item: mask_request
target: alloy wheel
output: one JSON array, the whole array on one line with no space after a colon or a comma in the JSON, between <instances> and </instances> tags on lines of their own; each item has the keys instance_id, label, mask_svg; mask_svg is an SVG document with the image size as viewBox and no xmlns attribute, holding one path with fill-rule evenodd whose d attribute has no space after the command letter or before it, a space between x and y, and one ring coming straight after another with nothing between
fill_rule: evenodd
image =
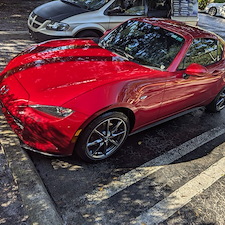
<instances>
[{"instance_id":1,"label":"alloy wheel","mask_svg":"<svg viewBox=\"0 0 225 225\"><path fill-rule=\"evenodd\" d=\"M210 14L208 15L215 16L217 12L217 9L214 7L213 7L211 8L210 8L208 13Z\"/></svg>"},{"instance_id":2,"label":"alloy wheel","mask_svg":"<svg viewBox=\"0 0 225 225\"><path fill-rule=\"evenodd\" d=\"M218 98L218 100L216 104L216 107L217 111L221 111L225 106L225 90L223 90L220 94Z\"/></svg>"},{"instance_id":3,"label":"alloy wheel","mask_svg":"<svg viewBox=\"0 0 225 225\"><path fill-rule=\"evenodd\" d=\"M94 159L95 160L100 160L106 158L110 155L114 153L121 145L125 139L128 133L128 130L127 125L123 119L115 117L116 118L109 118L104 120L93 129L90 134L87 140L86 148L86 152L90 158Z\"/></svg>"}]
</instances>

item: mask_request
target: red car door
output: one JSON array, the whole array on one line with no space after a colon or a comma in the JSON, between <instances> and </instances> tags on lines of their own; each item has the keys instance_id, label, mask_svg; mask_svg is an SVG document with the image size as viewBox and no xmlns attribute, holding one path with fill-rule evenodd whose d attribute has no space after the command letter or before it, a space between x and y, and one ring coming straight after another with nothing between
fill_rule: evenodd
<instances>
[{"instance_id":1,"label":"red car door","mask_svg":"<svg viewBox=\"0 0 225 225\"><path fill-rule=\"evenodd\" d=\"M166 117L196 106L200 106L203 105L214 98L219 91L221 90L223 82L222 75L224 74L223 70L224 66L224 60L222 60L222 49L220 44L218 40L202 38L194 40L186 55L186 56L176 71L171 73L168 78L165 89L165 93L163 99L160 112L160 118ZM186 75L185 70L191 63L197 63L205 66L208 71L198 76Z\"/></svg>"}]
</instances>

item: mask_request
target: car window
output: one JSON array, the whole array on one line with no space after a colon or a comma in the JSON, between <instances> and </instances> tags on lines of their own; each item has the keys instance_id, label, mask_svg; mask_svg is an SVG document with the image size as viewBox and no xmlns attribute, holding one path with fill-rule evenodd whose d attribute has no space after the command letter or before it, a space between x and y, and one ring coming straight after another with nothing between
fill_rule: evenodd
<instances>
[{"instance_id":1,"label":"car window","mask_svg":"<svg viewBox=\"0 0 225 225\"><path fill-rule=\"evenodd\" d=\"M148 0L146 2L148 6L148 11L147 13L148 17L160 17L169 18L171 13L171 1L169 0Z\"/></svg>"},{"instance_id":2,"label":"car window","mask_svg":"<svg viewBox=\"0 0 225 225\"><path fill-rule=\"evenodd\" d=\"M138 21L134 20L131 20L124 23L111 32L100 40L100 46L124 56L130 60L139 64L151 67L155 67L162 70L167 69L183 45L184 41L184 38L177 34L162 28L158 26L154 26L148 23Z\"/></svg>"},{"instance_id":3,"label":"car window","mask_svg":"<svg viewBox=\"0 0 225 225\"><path fill-rule=\"evenodd\" d=\"M210 65L219 61L222 57L223 48L221 43L217 40L213 39L199 38L201 39L195 39L189 49L185 57L181 63L179 67L179 69L184 69L193 63L197 63L204 66Z\"/></svg>"},{"instance_id":4,"label":"car window","mask_svg":"<svg viewBox=\"0 0 225 225\"><path fill-rule=\"evenodd\" d=\"M144 15L145 10L144 1L145 0L117 0L108 8L107 13L110 15L126 15L124 16L131 15Z\"/></svg>"}]
</instances>

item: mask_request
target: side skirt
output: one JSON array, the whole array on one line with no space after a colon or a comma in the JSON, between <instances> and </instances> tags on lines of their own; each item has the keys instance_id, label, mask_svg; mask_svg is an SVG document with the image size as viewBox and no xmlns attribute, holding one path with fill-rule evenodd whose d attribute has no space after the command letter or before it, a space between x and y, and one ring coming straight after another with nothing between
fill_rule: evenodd
<instances>
[{"instance_id":1,"label":"side skirt","mask_svg":"<svg viewBox=\"0 0 225 225\"><path fill-rule=\"evenodd\" d=\"M206 108L204 107L196 107L191 109L190 109L179 113L174 115L161 120L151 124L143 127L129 134L129 136L133 135L148 129L156 126L169 121L179 117L187 114L197 110L203 110Z\"/></svg>"}]
</instances>

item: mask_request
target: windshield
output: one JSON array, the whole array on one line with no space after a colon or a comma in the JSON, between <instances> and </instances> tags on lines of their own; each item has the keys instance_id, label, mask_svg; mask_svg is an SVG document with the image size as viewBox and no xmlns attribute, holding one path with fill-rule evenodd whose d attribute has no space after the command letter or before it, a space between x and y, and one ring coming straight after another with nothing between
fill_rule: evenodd
<instances>
[{"instance_id":1,"label":"windshield","mask_svg":"<svg viewBox=\"0 0 225 225\"><path fill-rule=\"evenodd\" d=\"M83 8L93 11L93 10L97 10L99 9L109 1L110 0L61 0L61 1L75 5L80 7Z\"/></svg>"},{"instance_id":2,"label":"windshield","mask_svg":"<svg viewBox=\"0 0 225 225\"><path fill-rule=\"evenodd\" d=\"M100 40L99 44L100 46L116 53L122 55L128 59L139 64L151 67L155 67L162 70L167 69L180 50L184 42L184 38L177 34L162 28L158 26L154 26L148 23L138 21L134 20L130 20L121 25Z\"/></svg>"}]
</instances>

